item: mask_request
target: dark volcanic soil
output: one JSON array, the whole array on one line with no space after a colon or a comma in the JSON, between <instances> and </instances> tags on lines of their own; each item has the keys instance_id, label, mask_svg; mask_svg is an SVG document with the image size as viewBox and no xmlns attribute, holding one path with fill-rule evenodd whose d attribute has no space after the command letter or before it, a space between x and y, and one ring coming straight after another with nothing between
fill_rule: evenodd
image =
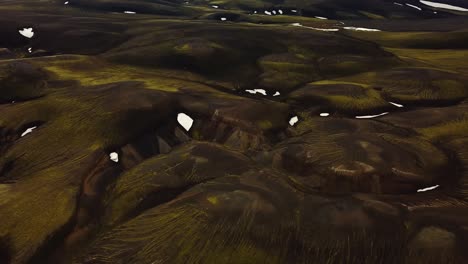
<instances>
[{"instance_id":1,"label":"dark volcanic soil","mask_svg":"<svg viewBox=\"0 0 468 264\"><path fill-rule=\"evenodd\" d=\"M468 263L468 30L468 12L434 8L415 0L400 2L381 0L330 0L314 1L218 0L214 1L112 0L28 1L0 1L0 263L93 263L312 263L409 263ZM468 8L463 0L438 0L445 3Z\"/></svg>"}]
</instances>

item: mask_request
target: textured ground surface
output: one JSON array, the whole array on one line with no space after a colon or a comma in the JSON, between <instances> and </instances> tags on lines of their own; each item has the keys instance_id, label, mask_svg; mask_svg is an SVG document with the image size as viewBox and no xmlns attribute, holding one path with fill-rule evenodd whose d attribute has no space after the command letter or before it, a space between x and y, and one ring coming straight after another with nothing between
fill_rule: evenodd
<instances>
[{"instance_id":1,"label":"textured ground surface","mask_svg":"<svg viewBox=\"0 0 468 264\"><path fill-rule=\"evenodd\" d=\"M425 6L418 1L350 0L193 0L189 1L137 0L10 1L0 1L0 263L325 263L468 263L468 21L467 12L445 10ZM188 114L195 122L188 132L177 121L178 113ZM33 28L34 35L29 39L18 32L24 28ZM445 0L449 4L468 8L464 0ZM381 31L356 31L345 27L377 28ZM116 163L108 155L114 152L120 157ZM292 126L288 123L295 116L299 121Z\"/></svg>"}]
</instances>

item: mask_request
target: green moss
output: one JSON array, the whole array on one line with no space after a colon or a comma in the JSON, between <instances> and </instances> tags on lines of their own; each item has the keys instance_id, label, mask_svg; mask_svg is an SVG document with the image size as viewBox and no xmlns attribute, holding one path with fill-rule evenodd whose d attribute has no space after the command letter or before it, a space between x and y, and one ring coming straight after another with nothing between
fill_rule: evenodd
<instances>
[{"instance_id":1,"label":"green moss","mask_svg":"<svg viewBox=\"0 0 468 264\"><path fill-rule=\"evenodd\" d=\"M443 79L439 80L432 80L431 85L442 88L442 91L435 97L445 100L450 100L462 98L468 96L468 90L463 83L462 83L458 81L447 79Z\"/></svg>"},{"instance_id":2,"label":"green moss","mask_svg":"<svg viewBox=\"0 0 468 264\"><path fill-rule=\"evenodd\" d=\"M249 188L235 184L240 181L237 175L204 183L194 187L169 203L154 207L146 210L137 216L100 234L90 247L87 256L96 259L106 259L115 263L151 261L159 260L164 262L179 263L257 263L261 262L276 263L283 263L287 246L283 248L285 240L279 238L290 236L291 228L277 224L277 219L266 224L277 227L277 233L271 236L271 232L265 230L265 224L259 219L265 211L256 206L264 205L262 197L254 191L257 189L262 193L268 190L258 186L261 179L254 181ZM235 185L237 188L230 191L219 192L218 190L232 189ZM81 263L78 258L74 263ZM223 202L223 207L217 206Z\"/></svg>"},{"instance_id":3,"label":"green moss","mask_svg":"<svg viewBox=\"0 0 468 264\"><path fill-rule=\"evenodd\" d=\"M420 104L446 104L450 102L460 101L468 96L468 88L464 83L464 77L454 72L437 70L438 69L423 67L415 67L413 68L396 68L391 70L378 72L369 72L352 76L340 78L341 81L356 82L358 81L371 86L379 87L383 96L388 99L406 104L411 104L415 103Z\"/></svg>"},{"instance_id":4,"label":"green moss","mask_svg":"<svg viewBox=\"0 0 468 264\"><path fill-rule=\"evenodd\" d=\"M290 54L281 54L277 55L273 55L269 57L263 58L258 62L263 72L261 76L261 85L271 90L287 91L303 83L309 82L318 78L315 68L304 55Z\"/></svg>"},{"instance_id":5,"label":"green moss","mask_svg":"<svg viewBox=\"0 0 468 264\"><path fill-rule=\"evenodd\" d=\"M228 98L233 96L225 93L221 93L207 85L201 84L202 80L199 76L194 75L190 73L184 73L185 80L174 77L180 76L181 72L165 70L157 70L134 66L130 66L110 63L105 61L85 56L74 56L69 60L63 60L59 59L54 61L46 60L44 61L36 60L35 63L41 66L52 74L54 79L61 80L78 80L82 86L89 86L100 85L119 82L124 82L130 80L143 83L145 88L170 92L176 92L180 89L188 86L199 91L203 91L216 94Z\"/></svg>"},{"instance_id":6,"label":"green moss","mask_svg":"<svg viewBox=\"0 0 468 264\"><path fill-rule=\"evenodd\" d=\"M468 135L468 117L465 118L445 123L430 127L419 129L418 131L422 134L429 140L435 142L445 139L460 137Z\"/></svg>"},{"instance_id":7,"label":"green moss","mask_svg":"<svg viewBox=\"0 0 468 264\"><path fill-rule=\"evenodd\" d=\"M389 107L388 103L384 100L379 92L368 85L351 82L325 80L311 83L307 86L296 91L290 95L290 99L310 105L317 105L317 103L321 104L332 111L340 112L346 114L357 115L357 114L374 112L384 110Z\"/></svg>"},{"instance_id":8,"label":"green moss","mask_svg":"<svg viewBox=\"0 0 468 264\"><path fill-rule=\"evenodd\" d=\"M287 48L288 48L288 52L295 55L296 57L300 59L311 60L315 60L319 58L320 56L314 50L308 49L304 47L298 45L294 43L290 43Z\"/></svg>"},{"instance_id":9,"label":"green moss","mask_svg":"<svg viewBox=\"0 0 468 264\"><path fill-rule=\"evenodd\" d=\"M404 60L417 65L423 66L427 66L435 68L442 68L448 70L459 72L468 72L468 60L464 59L464 58L468 57L468 50L441 49L411 49L391 48L387 48L387 50L395 54Z\"/></svg>"},{"instance_id":10,"label":"green moss","mask_svg":"<svg viewBox=\"0 0 468 264\"><path fill-rule=\"evenodd\" d=\"M180 46L176 46L174 49L178 52L183 53L188 52L192 50L190 44L184 44Z\"/></svg>"},{"instance_id":11,"label":"green moss","mask_svg":"<svg viewBox=\"0 0 468 264\"><path fill-rule=\"evenodd\" d=\"M382 16L374 13L363 11L359 11L359 13L360 13L371 19L384 19L386 18Z\"/></svg>"},{"instance_id":12,"label":"green moss","mask_svg":"<svg viewBox=\"0 0 468 264\"><path fill-rule=\"evenodd\" d=\"M246 165L246 161L244 157L237 154L217 145L205 143L192 142L172 151L169 154L157 156L146 160L137 166L120 176L110 194L109 192L107 213L103 221L106 225L114 225L139 208L145 201L146 197L153 197L153 202L157 203L161 198L174 196L183 191L189 186L211 179L223 176L228 173L234 173L239 170L243 170ZM222 164L227 165L222 168Z\"/></svg>"},{"instance_id":13,"label":"green moss","mask_svg":"<svg viewBox=\"0 0 468 264\"><path fill-rule=\"evenodd\" d=\"M218 203L218 200L216 196L211 196L206 199L212 204L215 205Z\"/></svg>"},{"instance_id":14,"label":"green moss","mask_svg":"<svg viewBox=\"0 0 468 264\"><path fill-rule=\"evenodd\" d=\"M273 127L273 123L269 120L262 120L258 122L259 127L264 130L268 130L272 128Z\"/></svg>"},{"instance_id":15,"label":"green moss","mask_svg":"<svg viewBox=\"0 0 468 264\"><path fill-rule=\"evenodd\" d=\"M210 6L211 5L218 5L225 6L233 8L235 7L238 8L241 6L248 9L261 8L268 7L268 5L272 5L260 0L213 0L209 1Z\"/></svg>"},{"instance_id":16,"label":"green moss","mask_svg":"<svg viewBox=\"0 0 468 264\"><path fill-rule=\"evenodd\" d=\"M360 113L375 109L381 108L385 108L388 104L381 98L380 94L374 91L370 91L365 94L368 96L364 97L357 98L346 96L332 96L326 97L332 107L336 109L340 109L344 111L356 112L360 112Z\"/></svg>"},{"instance_id":17,"label":"green moss","mask_svg":"<svg viewBox=\"0 0 468 264\"><path fill-rule=\"evenodd\" d=\"M345 33L355 37L375 42L384 47L399 48L426 49L462 49L466 48L465 44L468 38L466 32L462 31L440 32L388 32L390 31L372 32L350 31Z\"/></svg>"},{"instance_id":18,"label":"green moss","mask_svg":"<svg viewBox=\"0 0 468 264\"><path fill-rule=\"evenodd\" d=\"M431 142L419 137L407 137L409 138L396 137L391 135L379 134L381 138L388 142L395 145L409 153L414 152L414 156L418 158L418 165L426 170L428 175L433 169L443 168L448 163L448 159L446 155L432 144Z\"/></svg>"},{"instance_id":19,"label":"green moss","mask_svg":"<svg viewBox=\"0 0 468 264\"><path fill-rule=\"evenodd\" d=\"M452 80L437 80L432 82L432 87L429 86L425 89L419 89L416 91L410 89L406 92L398 88L395 89L391 88L384 88L384 92L389 96L397 100L397 101L411 103L411 102L440 101L451 101L460 100L468 96L468 90L459 82ZM408 87L414 87L420 85L418 81L414 82L406 82ZM403 88L405 82L401 81L398 86Z\"/></svg>"},{"instance_id":20,"label":"green moss","mask_svg":"<svg viewBox=\"0 0 468 264\"><path fill-rule=\"evenodd\" d=\"M69 161L62 166L45 170L32 177L17 183L14 188L2 193L1 195L4 202L0 210L1 215L10 215L2 220L0 226L0 234L7 234L10 238L10 245L15 253L14 261L23 262L27 259L35 252L31 249L37 248L44 243L61 227L70 221L75 211L76 202L75 199L78 193L78 187L72 188L73 177L67 178L70 175L65 171L73 166L76 170L77 161Z\"/></svg>"}]
</instances>

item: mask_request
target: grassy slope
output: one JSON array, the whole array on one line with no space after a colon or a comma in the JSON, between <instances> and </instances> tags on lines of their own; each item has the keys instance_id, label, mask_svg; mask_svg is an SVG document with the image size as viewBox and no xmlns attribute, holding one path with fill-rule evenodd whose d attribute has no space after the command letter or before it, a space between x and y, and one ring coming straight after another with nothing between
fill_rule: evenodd
<instances>
[{"instance_id":1,"label":"grassy slope","mask_svg":"<svg viewBox=\"0 0 468 264\"><path fill-rule=\"evenodd\" d=\"M357 201L353 192L382 193L409 193L440 180L447 186L440 194L442 201L452 186L463 199L466 193L465 172L459 183L448 165L466 163L463 138L467 132L466 118L448 119L416 128L408 118L396 125L389 121L356 121L345 117L391 110L392 117L401 114L386 102L392 100L405 104L403 111L410 112L422 105L455 107L467 97L465 53L467 32L418 32L328 33L288 25L299 22L309 27L338 27L338 21L323 21L309 17L248 15L246 9L272 7L265 1L210 1L229 8L217 10L207 7L163 2L129 1L76 1L66 8L61 4L52 6L26 1L0 5L5 15L0 19L1 45L11 48L20 59L0 63L23 62L42 67L48 74L47 85L38 89L11 89L0 92L7 100L19 98L25 102L0 105L1 153L0 215L4 221L0 221L0 251L6 246L15 263L25 262L33 256L38 262L64 250L78 259L96 257L113 263L158 260L217 263L240 259L244 262L308 262L312 258L321 262L373 263L386 260L402 263L407 244L424 225L440 225L463 242L463 218L450 218L465 207L450 208L445 219L428 220L404 209L399 201L427 205L428 211L440 216L429 199L392 196ZM205 141L215 141L226 146L201 142L203 152L194 152L191 143L163 155L137 159L133 169L108 161L108 152L119 149L122 159L142 153L123 150L148 134L174 140L173 130L160 132L175 122L175 113L184 110L196 117L192 137ZM306 1L287 1L279 5L297 8L307 16L323 15L380 19L398 15L416 16L417 12L393 10L386 12L375 7L341 8L339 12L329 12ZM30 42L17 35L17 28L34 24L37 34ZM26 48L45 49L56 56L28 58ZM270 96L248 95L242 89L265 88ZM294 115L300 115L299 125L287 129L287 120ZM104 210L87 211L92 203L109 202ZM455 254L442 246L440 255L450 262ZM31 125L39 125L36 131L21 139L20 134ZM333 113L329 120L318 119L318 109ZM425 239L434 244L445 241L439 234ZM439 262L434 251L429 260L418 258L422 263ZM145 15L124 15L123 10L134 10ZM239 167L223 163L226 159L239 161ZM346 198L330 196L326 192L342 192ZM220 16L227 16L238 22L220 22ZM257 168L239 169L255 160ZM417 117L433 120L429 113L424 111ZM366 175L369 166L374 167L377 176ZM353 85L352 89L339 90L342 84ZM281 91L281 97L269 97L276 91ZM289 102L302 99L301 106ZM354 243L367 252L359 253ZM353 179L355 170L363 174ZM401 183L396 175L411 183ZM307 95L317 101L304 100ZM217 164L216 170L206 164ZM1 78L8 75L2 69ZM114 175L122 176L114 182Z\"/></svg>"}]
</instances>

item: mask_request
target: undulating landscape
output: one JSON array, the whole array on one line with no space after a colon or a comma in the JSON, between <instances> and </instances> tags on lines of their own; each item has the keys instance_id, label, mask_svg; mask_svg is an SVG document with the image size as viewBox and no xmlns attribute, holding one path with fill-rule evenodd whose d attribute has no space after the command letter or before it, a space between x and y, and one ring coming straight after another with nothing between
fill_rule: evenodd
<instances>
[{"instance_id":1,"label":"undulating landscape","mask_svg":"<svg viewBox=\"0 0 468 264\"><path fill-rule=\"evenodd\" d=\"M220 0L0 0L0 264L130 264L195 263L336 264L468 264L468 1L460 0Z\"/></svg>"}]
</instances>

